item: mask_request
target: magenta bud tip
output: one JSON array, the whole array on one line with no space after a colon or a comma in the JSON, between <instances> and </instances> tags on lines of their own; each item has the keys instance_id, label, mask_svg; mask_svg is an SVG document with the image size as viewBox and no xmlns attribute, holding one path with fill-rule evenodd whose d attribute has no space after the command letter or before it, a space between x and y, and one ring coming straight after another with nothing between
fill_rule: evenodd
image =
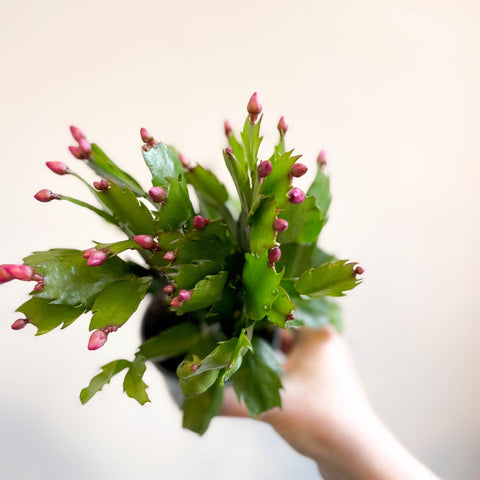
<instances>
[{"instance_id":1,"label":"magenta bud tip","mask_svg":"<svg viewBox=\"0 0 480 480\"><path fill-rule=\"evenodd\" d=\"M258 166L258 174L259 178L264 178L268 176L271 173L272 169L272 165L270 161L268 160L263 160Z\"/></svg>"},{"instance_id":2,"label":"magenta bud tip","mask_svg":"<svg viewBox=\"0 0 480 480\"><path fill-rule=\"evenodd\" d=\"M288 221L284 220L286 219L278 218L274 221L273 226L274 230L278 232L279 233L283 232L286 230L287 230L289 223L288 225Z\"/></svg>"},{"instance_id":3,"label":"magenta bud tip","mask_svg":"<svg viewBox=\"0 0 480 480\"><path fill-rule=\"evenodd\" d=\"M192 295L191 291L183 289L182 288L179 292L178 297L182 303L190 300Z\"/></svg>"},{"instance_id":4,"label":"magenta bud tip","mask_svg":"<svg viewBox=\"0 0 480 480\"><path fill-rule=\"evenodd\" d=\"M326 165L327 164L326 157L326 152L323 150L321 150L317 157L317 163L319 166L319 167L323 169Z\"/></svg>"},{"instance_id":5,"label":"magenta bud tip","mask_svg":"<svg viewBox=\"0 0 480 480\"><path fill-rule=\"evenodd\" d=\"M33 279L35 272L33 268L27 265L21 265L9 264L2 267L12 278L23 281L29 281Z\"/></svg>"},{"instance_id":6,"label":"magenta bud tip","mask_svg":"<svg viewBox=\"0 0 480 480\"><path fill-rule=\"evenodd\" d=\"M193 165L185 158L185 156L180 154L179 157L179 159L183 167L188 170L192 170L193 169Z\"/></svg>"},{"instance_id":7,"label":"magenta bud tip","mask_svg":"<svg viewBox=\"0 0 480 480\"><path fill-rule=\"evenodd\" d=\"M290 312L286 319L286 321L291 321L296 319L294 318L296 318L294 313L292 312Z\"/></svg>"},{"instance_id":8,"label":"magenta bud tip","mask_svg":"<svg viewBox=\"0 0 480 480\"><path fill-rule=\"evenodd\" d=\"M88 345L88 349L91 350L96 350L103 346L106 343L108 336L103 330L95 330L91 335L89 339Z\"/></svg>"},{"instance_id":9,"label":"magenta bud tip","mask_svg":"<svg viewBox=\"0 0 480 480\"><path fill-rule=\"evenodd\" d=\"M163 289L163 290L167 295L171 295L174 291L174 289L173 285L166 285Z\"/></svg>"},{"instance_id":10,"label":"magenta bud tip","mask_svg":"<svg viewBox=\"0 0 480 480\"><path fill-rule=\"evenodd\" d=\"M193 225L194 229L198 230L202 230L203 229L210 223L209 219L203 217L199 215L198 215L193 218Z\"/></svg>"},{"instance_id":11,"label":"magenta bud tip","mask_svg":"<svg viewBox=\"0 0 480 480\"><path fill-rule=\"evenodd\" d=\"M182 302L179 297L175 297L171 300L170 305L170 306L174 308L178 308L181 307L182 303Z\"/></svg>"},{"instance_id":12,"label":"magenta bud tip","mask_svg":"<svg viewBox=\"0 0 480 480\"><path fill-rule=\"evenodd\" d=\"M38 281L35 285L33 289L33 291L38 292L44 289L44 285L43 281Z\"/></svg>"},{"instance_id":13,"label":"magenta bud tip","mask_svg":"<svg viewBox=\"0 0 480 480\"><path fill-rule=\"evenodd\" d=\"M175 252L171 251L169 251L164 254L163 259L169 262L171 262L175 261L176 257L176 256Z\"/></svg>"},{"instance_id":14,"label":"magenta bud tip","mask_svg":"<svg viewBox=\"0 0 480 480\"><path fill-rule=\"evenodd\" d=\"M50 161L51 162L46 162L46 165L50 170L59 175L63 175L67 174L71 172L67 165L66 164L62 162L58 162Z\"/></svg>"},{"instance_id":15,"label":"magenta bud tip","mask_svg":"<svg viewBox=\"0 0 480 480\"><path fill-rule=\"evenodd\" d=\"M82 258L86 258L88 259L91 255L91 254L95 252L97 250L94 248L90 248L86 250L85 250L82 256L84 257Z\"/></svg>"},{"instance_id":16,"label":"magenta bud tip","mask_svg":"<svg viewBox=\"0 0 480 480\"><path fill-rule=\"evenodd\" d=\"M357 275L362 275L364 272L365 271L364 268L359 265L357 265L354 269L354 273Z\"/></svg>"},{"instance_id":17,"label":"magenta bud tip","mask_svg":"<svg viewBox=\"0 0 480 480\"><path fill-rule=\"evenodd\" d=\"M190 369L193 373L197 371L199 367L197 364L192 364L190 367Z\"/></svg>"},{"instance_id":18,"label":"magenta bud tip","mask_svg":"<svg viewBox=\"0 0 480 480\"><path fill-rule=\"evenodd\" d=\"M85 139L86 138L83 132L79 128L74 126L70 126L70 131L74 139L78 142L80 142L81 139Z\"/></svg>"},{"instance_id":19,"label":"magenta bud tip","mask_svg":"<svg viewBox=\"0 0 480 480\"><path fill-rule=\"evenodd\" d=\"M6 283L14 279L5 269L5 265L0 265L0 284Z\"/></svg>"},{"instance_id":20,"label":"magenta bud tip","mask_svg":"<svg viewBox=\"0 0 480 480\"><path fill-rule=\"evenodd\" d=\"M250 118L252 122L256 121L257 117L262 111L262 107L258 99L258 95L256 91L251 97L247 105L247 111L250 115Z\"/></svg>"},{"instance_id":21,"label":"magenta bud tip","mask_svg":"<svg viewBox=\"0 0 480 480\"><path fill-rule=\"evenodd\" d=\"M230 147L226 147L224 151L227 156L232 157L233 155L233 151Z\"/></svg>"},{"instance_id":22,"label":"magenta bud tip","mask_svg":"<svg viewBox=\"0 0 480 480\"><path fill-rule=\"evenodd\" d=\"M225 120L224 123L224 131L226 136L229 137L232 135L232 128L230 122L227 120Z\"/></svg>"},{"instance_id":23,"label":"magenta bud tip","mask_svg":"<svg viewBox=\"0 0 480 480\"><path fill-rule=\"evenodd\" d=\"M280 260L281 256L281 251L279 247L273 247L268 253L268 258L270 265L272 265Z\"/></svg>"},{"instance_id":24,"label":"magenta bud tip","mask_svg":"<svg viewBox=\"0 0 480 480\"><path fill-rule=\"evenodd\" d=\"M79 139L79 147L80 151L85 159L89 158L92 152L92 148L90 143L84 138Z\"/></svg>"},{"instance_id":25,"label":"magenta bud tip","mask_svg":"<svg viewBox=\"0 0 480 480\"><path fill-rule=\"evenodd\" d=\"M107 254L104 250L100 250L94 249L94 251L89 255L87 263L88 266L97 266L101 265L105 262L107 258Z\"/></svg>"},{"instance_id":26,"label":"magenta bud tip","mask_svg":"<svg viewBox=\"0 0 480 480\"><path fill-rule=\"evenodd\" d=\"M300 188L296 187L292 189L291 189L288 194L290 203L295 204L302 204L305 199L305 194Z\"/></svg>"},{"instance_id":27,"label":"magenta bud tip","mask_svg":"<svg viewBox=\"0 0 480 480\"><path fill-rule=\"evenodd\" d=\"M154 140L152 135L149 133L147 129L142 127L140 130L140 133L142 141L147 144L151 144Z\"/></svg>"},{"instance_id":28,"label":"magenta bud tip","mask_svg":"<svg viewBox=\"0 0 480 480\"><path fill-rule=\"evenodd\" d=\"M75 158L80 159L84 159L84 157L79 147L77 146L69 146L68 148L70 152Z\"/></svg>"},{"instance_id":29,"label":"magenta bud tip","mask_svg":"<svg viewBox=\"0 0 480 480\"><path fill-rule=\"evenodd\" d=\"M143 249L150 249L157 245L156 244L156 243L151 235L137 235L133 237L133 240Z\"/></svg>"},{"instance_id":30,"label":"magenta bud tip","mask_svg":"<svg viewBox=\"0 0 480 480\"><path fill-rule=\"evenodd\" d=\"M54 193L47 189L42 189L35 194L34 197L36 200L44 203L56 199L60 199L60 195Z\"/></svg>"},{"instance_id":31,"label":"magenta bud tip","mask_svg":"<svg viewBox=\"0 0 480 480\"><path fill-rule=\"evenodd\" d=\"M110 188L110 184L109 181L103 178L99 181L94 181L93 184L96 189L100 191L106 191Z\"/></svg>"},{"instance_id":32,"label":"magenta bud tip","mask_svg":"<svg viewBox=\"0 0 480 480\"><path fill-rule=\"evenodd\" d=\"M285 120L284 116L282 116L279 120L277 127L279 131L284 136L288 129L288 125Z\"/></svg>"},{"instance_id":33,"label":"magenta bud tip","mask_svg":"<svg viewBox=\"0 0 480 480\"><path fill-rule=\"evenodd\" d=\"M301 163L296 163L291 167L290 171L290 175L297 178L302 176L307 172L308 168L307 166Z\"/></svg>"},{"instance_id":34,"label":"magenta bud tip","mask_svg":"<svg viewBox=\"0 0 480 480\"><path fill-rule=\"evenodd\" d=\"M30 323L28 319L24 319L20 318L21 319L18 319L11 324L11 328L14 330L20 330L24 328L28 323Z\"/></svg>"},{"instance_id":35,"label":"magenta bud tip","mask_svg":"<svg viewBox=\"0 0 480 480\"><path fill-rule=\"evenodd\" d=\"M167 194L164 188L160 186L155 186L149 189L149 195L154 202L159 203L164 202L167 198Z\"/></svg>"}]
</instances>

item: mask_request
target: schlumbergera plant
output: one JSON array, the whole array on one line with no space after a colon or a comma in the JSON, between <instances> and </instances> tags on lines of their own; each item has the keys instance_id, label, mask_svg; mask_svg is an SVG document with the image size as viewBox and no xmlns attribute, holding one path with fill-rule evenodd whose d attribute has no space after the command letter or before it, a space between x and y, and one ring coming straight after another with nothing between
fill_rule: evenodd
<instances>
[{"instance_id":1,"label":"schlumbergera plant","mask_svg":"<svg viewBox=\"0 0 480 480\"><path fill-rule=\"evenodd\" d=\"M74 157L85 162L99 177L92 186L62 162L47 162L47 166L58 175L74 175L86 184L100 206L96 207L71 197L41 189L34 197L39 201L65 200L86 207L121 230L127 238L111 243L98 243L83 251L58 247L26 256L22 265L6 264L0 266L0 283L14 279L36 282L29 299L17 309L26 317L15 321L11 327L17 331L32 323L40 336L61 325L64 329L86 312L92 312L88 348L93 351L104 345L109 335L122 327L136 310L147 293L154 294L164 307L154 318L155 330L131 358L115 360L105 365L80 394L81 403L86 403L115 375L125 371L123 390L142 405L149 400L143 378L147 360L162 365L174 365L183 395L184 427L202 434L221 407L223 386L229 381L253 417L281 404L281 370L269 341L274 330L307 326L316 328L329 324L340 325L339 309L328 297L340 296L357 285L364 269L355 263L337 259L321 250L316 243L326 221L330 202L329 179L324 173L325 155L321 152L317 160L317 172L307 193L292 185L295 179L304 175L308 169L291 150L285 150L286 122L282 116L278 124L280 139L269 159L260 161L258 157L262 108L255 92L247 106L248 114L239 140L228 122L224 124L229 145L222 154L236 189L237 197L231 197L225 187L212 172L199 165L191 165L173 148L156 140L142 127L142 154L152 176L152 186L146 193L136 180L122 170L95 144L89 143L77 127L70 128L77 145L69 148ZM128 250L139 251L138 262L121 258L119 254ZM198 213L192 205L187 184L192 185L198 200Z\"/></svg>"}]
</instances>

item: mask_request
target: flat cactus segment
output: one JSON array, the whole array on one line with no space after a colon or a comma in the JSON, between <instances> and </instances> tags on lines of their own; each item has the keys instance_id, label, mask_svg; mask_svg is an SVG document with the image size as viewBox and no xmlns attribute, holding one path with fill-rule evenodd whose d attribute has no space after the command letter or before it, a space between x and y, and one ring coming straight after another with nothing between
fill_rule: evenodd
<instances>
[{"instance_id":1,"label":"flat cactus segment","mask_svg":"<svg viewBox=\"0 0 480 480\"><path fill-rule=\"evenodd\" d=\"M182 187L186 189L182 165L179 159L179 154L171 147L161 142L158 143L147 151L142 150L142 154L147 165L152 175L152 184L155 186L162 186L166 191L169 186L168 177L182 180L181 181Z\"/></svg>"},{"instance_id":2,"label":"flat cactus segment","mask_svg":"<svg viewBox=\"0 0 480 480\"><path fill-rule=\"evenodd\" d=\"M252 218L250 223L251 227L250 236L250 248L253 253L260 253L262 250L274 247L276 245L275 240L275 231L273 227L277 212L276 209L276 202L274 198L266 198L261 203Z\"/></svg>"},{"instance_id":3,"label":"flat cactus segment","mask_svg":"<svg viewBox=\"0 0 480 480\"><path fill-rule=\"evenodd\" d=\"M316 204L322 213L322 217L326 220L328 212L329 207L331 202L330 183L329 177L324 174L320 168L318 168L316 176L306 195L310 197L312 196L315 197Z\"/></svg>"}]
</instances>

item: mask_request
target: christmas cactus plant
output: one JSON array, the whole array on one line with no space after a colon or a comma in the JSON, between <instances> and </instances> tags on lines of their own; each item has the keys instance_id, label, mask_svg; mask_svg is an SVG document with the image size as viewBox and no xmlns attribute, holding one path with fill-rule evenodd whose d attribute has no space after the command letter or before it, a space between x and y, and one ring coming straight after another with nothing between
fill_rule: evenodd
<instances>
[{"instance_id":1,"label":"christmas cactus plant","mask_svg":"<svg viewBox=\"0 0 480 480\"><path fill-rule=\"evenodd\" d=\"M15 279L35 282L30 298L17 309L25 316L11 324L16 331L32 323L38 335L69 326L83 313L92 312L88 349L97 350L127 322L147 294L152 293L165 307L153 319L155 330L136 352L104 365L79 396L85 404L117 374L124 373L123 390L141 404L149 401L143 377L147 360L162 365L174 364L183 395L184 427L202 434L221 407L224 384L231 383L239 399L253 416L280 405L281 370L268 339L276 328L322 327L329 323L339 326L339 309L328 297L340 296L357 285L363 269L355 263L337 259L317 247L318 236L326 222L330 202L329 179L324 172L325 154L319 153L315 175L307 194L294 185L295 179L304 175L308 169L292 151L285 148L286 123L283 116L278 123L279 141L269 159L258 160L262 108L255 93L247 104L248 115L239 139L235 136L229 123L225 121L225 132L229 145L223 152L224 161L235 185L236 195L232 196L212 172L199 165L191 165L173 148L154 139L145 129L141 128L142 154L152 176L152 184L147 193L135 179L121 169L95 144L90 144L80 129L71 126L71 133L78 144L69 148L73 156L87 164L98 177L91 185L62 162L47 162L47 166L57 175L74 175L84 182L97 201L98 207L49 190L40 190L34 197L41 202L65 200L87 208L122 231L126 238L112 243L96 243L83 251L65 248L57 248L28 255L21 264L0 265L0 283ZM140 262L135 262L120 254L129 250L138 250ZM197 209L192 204L187 185L192 186L197 198Z\"/></svg>"}]
</instances>

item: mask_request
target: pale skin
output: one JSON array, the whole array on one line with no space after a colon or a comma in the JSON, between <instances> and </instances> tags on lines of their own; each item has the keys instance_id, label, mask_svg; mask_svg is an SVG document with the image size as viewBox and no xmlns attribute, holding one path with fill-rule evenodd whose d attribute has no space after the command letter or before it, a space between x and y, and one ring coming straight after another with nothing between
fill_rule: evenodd
<instances>
[{"instance_id":1,"label":"pale skin","mask_svg":"<svg viewBox=\"0 0 480 480\"><path fill-rule=\"evenodd\" d=\"M346 342L332 327L320 330L299 329L294 336L286 331L283 340L283 349L287 355L284 368L282 399L283 409L276 408L261 414L261 419L269 424L296 450L316 462L324 480L440 480L437 476L415 458L400 444L379 419L371 407L358 376ZM248 416L245 407L238 403L233 390L227 388L221 414L231 416Z\"/></svg>"}]
</instances>

